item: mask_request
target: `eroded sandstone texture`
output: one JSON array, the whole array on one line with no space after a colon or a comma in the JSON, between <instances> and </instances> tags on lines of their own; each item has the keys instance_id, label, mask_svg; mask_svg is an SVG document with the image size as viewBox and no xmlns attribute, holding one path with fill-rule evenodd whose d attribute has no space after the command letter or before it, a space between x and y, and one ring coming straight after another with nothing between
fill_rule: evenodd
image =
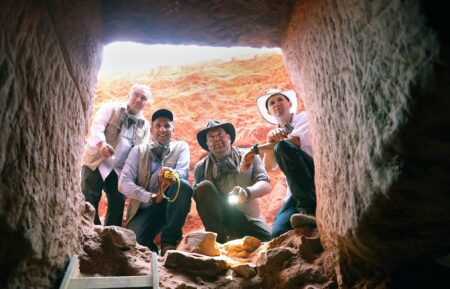
<instances>
[{"instance_id":1,"label":"eroded sandstone texture","mask_svg":"<svg viewBox=\"0 0 450 289\"><path fill-rule=\"evenodd\" d=\"M102 47L99 20L99 4L95 1L0 1L0 117L1 121L0 140L0 229L0 288L49 288L55 285L69 257L79 251L78 235L80 219L79 208L82 198L79 187L80 159L86 128L86 121L93 99L97 71L99 67Z\"/></svg>"},{"instance_id":2,"label":"eroded sandstone texture","mask_svg":"<svg viewBox=\"0 0 450 289\"><path fill-rule=\"evenodd\" d=\"M319 228L329 248L335 248L339 251L341 271L347 284L355 284L351 276L373 270L389 270L415 263L427 263L435 257L450 252L450 201L448 177L449 163L448 129L450 124L449 107L448 37L438 34L444 31L428 26L439 24L439 10L448 8L430 5L422 7L420 1L349 1L302 1L297 4L283 42L286 64L294 83L302 93L315 135L314 139Z\"/></svg>"},{"instance_id":3,"label":"eroded sandstone texture","mask_svg":"<svg viewBox=\"0 0 450 289\"><path fill-rule=\"evenodd\" d=\"M381 273L391 271L411 282L417 276L405 270L412 266L426 278L429 270L420 266L450 252L450 200L448 175L450 159L448 131L450 99L449 38L445 29L448 19L448 5L440 1L398 0L360 1L356 0L254 1L119 1L60 1L2 0L0 4L0 179L0 288L49 288L55 286L66 261L74 253L82 253L77 234L83 233L79 209L82 205L79 187L80 155L86 130L86 121L91 109L102 44L116 40L131 40L152 43L170 43L228 45L281 46L285 53L286 65L311 117L310 122L314 134L319 229L327 250L336 253L338 279L342 286L364 286L364 277L377 276L371 286L389 286ZM267 257L288 266L304 264L292 249L280 247L268 252ZM98 230L102 239L113 245L115 232ZM264 278L245 286L259 289L262 283L283 285ZM240 275L252 276L254 268L239 268ZM269 266L258 271L272 273L277 269ZM329 263L323 262L319 272ZM303 276L296 276L304 284Z\"/></svg>"}]
</instances>

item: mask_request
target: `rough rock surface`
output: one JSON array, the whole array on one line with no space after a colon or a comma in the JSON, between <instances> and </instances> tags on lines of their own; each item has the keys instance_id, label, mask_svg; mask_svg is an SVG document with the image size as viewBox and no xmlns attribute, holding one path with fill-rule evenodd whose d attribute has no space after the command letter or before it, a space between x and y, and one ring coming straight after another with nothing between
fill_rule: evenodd
<instances>
[{"instance_id":1,"label":"rough rock surface","mask_svg":"<svg viewBox=\"0 0 450 289\"><path fill-rule=\"evenodd\" d=\"M203 252L210 252L220 248L220 255L213 257L201 254L176 250L168 251L165 257L158 257L158 263L160 287L168 289L197 288L298 288L310 286L317 288L336 288L337 284L333 271L325 265L330 264L328 252L323 252L317 232L306 227L291 231L267 243L262 243L257 239L250 237L236 240L223 244L216 243L214 239L204 244ZM136 243L134 234L129 230L113 226L109 227L97 226L93 224L93 207L87 203L82 209L82 230L80 237L84 245L83 252L80 256L80 272L85 275L103 275L108 276L131 275L148 275L151 271L150 251ZM237 249L251 251L252 254L236 256ZM187 238L191 235L198 237L199 233L191 233ZM178 246L191 250L190 246ZM212 233L206 233L202 236L207 236Z\"/></svg>"},{"instance_id":2,"label":"rough rock surface","mask_svg":"<svg viewBox=\"0 0 450 289\"><path fill-rule=\"evenodd\" d=\"M450 125L449 111L450 105L449 57L448 36L440 34L443 30L433 30L429 25L435 25L442 22L440 9L449 11L448 7L439 7L436 1L426 5L418 1L410 1L406 6L404 1L311 1L298 1L282 43L288 70L296 87L302 94L314 136L315 170L318 204L318 223L324 245L339 252L339 263L344 283L351 286L362 272L390 270L419 263L429 263L433 258L450 253L450 195L448 191L449 151L449 139L443 135Z\"/></svg>"},{"instance_id":3,"label":"rough rock surface","mask_svg":"<svg viewBox=\"0 0 450 289\"><path fill-rule=\"evenodd\" d=\"M82 214L82 234L80 234L80 244L82 244L82 252L79 256L80 264L80 273L88 275L93 275L97 274L107 276L147 275L151 273L151 251L146 247L137 244L135 234L130 230L115 226L105 227L93 224L95 211L92 205L86 202Z\"/></svg>"},{"instance_id":4,"label":"rough rock surface","mask_svg":"<svg viewBox=\"0 0 450 289\"><path fill-rule=\"evenodd\" d=\"M249 236L243 237L245 238L233 240L226 243L222 246L225 255L230 256L228 257L248 258L254 254L256 249L260 247L261 243L259 239Z\"/></svg>"},{"instance_id":5,"label":"rough rock surface","mask_svg":"<svg viewBox=\"0 0 450 289\"><path fill-rule=\"evenodd\" d=\"M205 277L214 277L222 274L228 269L228 265L225 259L220 257L211 257L200 254L194 253L186 253L179 251L172 250L174 251L168 251L164 259L164 267L171 268L177 271L185 272L190 275Z\"/></svg>"},{"instance_id":6,"label":"rough rock surface","mask_svg":"<svg viewBox=\"0 0 450 289\"><path fill-rule=\"evenodd\" d=\"M106 41L119 39L124 40L158 44L192 44L203 45L275 47L279 45L282 31L288 20L289 11L293 1L200 1L196 0L182 1L152 1L150 6L147 1L133 0L109 0L103 2L103 26L105 31Z\"/></svg>"},{"instance_id":7,"label":"rough rock surface","mask_svg":"<svg viewBox=\"0 0 450 289\"><path fill-rule=\"evenodd\" d=\"M51 288L57 286L70 256L77 253L81 248L78 238L80 219L79 207L82 199L79 188L81 152L95 90L96 76L100 63L102 48L99 1L49 1L1 0L0 5L0 104L0 229L0 288Z\"/></svg>"},{"instance_id":8,"label":"rough rock surface","mask_svg":"<svg viewBox=\"0 0 450 289\"><path fill-rule=\"evenodd\" d=\"M182 241L178 246L178 250L192 253L196 253L201 254L207 256L216 256L220 255L220 251L216 241L217 234L212 232L192 232L185 236Z\"/></svg>"},{"instance_id":9,"label":"rough rock surface","mask_svg":"<svg viewBox=\"0 0 450 289\"><path fill-rule=\"evenodd\" d=\"M161 282L162 288L184 288L176 279L184 276L195 276L185 285L194 288L201 285L209 288L306 288L310 286L316 288L337 288L337 282L332 270L325 265L330 263L330 255L322 250L317 232L307 228L301 228L287 233L267 243L253 242L255 239L251 237L236 240L220 245L222 255L218 257L202 257L198 254L185 253L171 250L166 256L165 267L170 257L171 269L167 269L173 279L170 285L163 281ZM229 249L234 246L241 248L247 248L255 253L244 256L236 256L235 251ZM162 269L161 280L168 280L166 271ZM214 274L208 275L208 266ZM216 263L223 260L220 266ZM307 259L302 257L307 255Z\"/></svg>"}]
</instances>

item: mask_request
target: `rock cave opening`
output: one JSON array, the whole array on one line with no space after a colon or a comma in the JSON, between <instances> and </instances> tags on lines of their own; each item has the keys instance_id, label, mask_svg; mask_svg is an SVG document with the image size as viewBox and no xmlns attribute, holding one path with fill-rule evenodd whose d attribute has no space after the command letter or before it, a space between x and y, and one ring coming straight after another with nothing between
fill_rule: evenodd
<instances>
[{"instance_id":1,"label":"rock cave opening","mask_svg":"<svg viewBox=\"0 0 450 289\"><path fill-rule=\"evenodd\" d=\"M84 256L84 265L105 274L133 274L147 270L148 257L145 250L135 244L126 231L92 226L92 208L85 205L79 186L81 154L94 105L94 97L103 46L114 41L227 46L280 47L283 52L283 61L294 89L302 93L304 105L311 114L311 127L314 132L314 159L318 201L317 216L321 246L311 232L293 231L272 243L264 244L266 250L255 261L256 267L235 264L233 280L227 279L228 265L210 258L196 260L198 273L206 267L218 277L214 279L207 273L196 279L175 276L187 276L169 269L163 283L166 288L305 288L309 287L332 288L448 288L448 262L450 227L448 176L450 155L448 136L450 99L450 65L448 25L449 4L441 1L326 1L194 1L147 1L135 0L55 1L8 0L0 2L0 113L2 124L0 135L0 228L0 288L57 288L70 255ZM255 258L245 248L255 248L255 240L245 239L231 249L219 248L245 258ZM194 264L189 253L172 255L181 264ZM309 274L295 274L304 270Z\"/></svg>"}]
</instances>

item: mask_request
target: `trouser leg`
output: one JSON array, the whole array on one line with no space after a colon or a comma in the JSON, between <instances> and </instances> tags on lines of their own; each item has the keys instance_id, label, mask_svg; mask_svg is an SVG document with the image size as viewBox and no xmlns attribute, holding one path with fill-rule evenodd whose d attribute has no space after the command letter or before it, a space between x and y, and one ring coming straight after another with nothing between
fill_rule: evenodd
<instances>
[{"instance_id":1,"label":"trouser leg","mask_svg":"<svg viewBox=\"0 0 450 289\"><path fill-rule=\"evenodd\" d=\"M226 197L221 193L211 181L205 180L197 185L194 196L196 203L197 210L202 221L206 231L209 231L217 233L217 242L223 243L227 241L229 233L228 229L224 226L224 216L223 211L224 203L223 199Z\"/></svg>"},{"instance_id":2,"label":"trouser leg","mask_svg":"<svg viewBox=\"0 0 450 289\"><path fill-rule=\"evenodd\" d=\"M310 214L315 214L316 206L316 198L314 180L314 166L313 159L306 153L293 144L287 141L282 141L274 146L274 152L278 165L285 175L290 189L292 193L292 195L296 202L296 208L298 212L302 212Z\"/></svg>"},{"instance_id":3,"label":"trouser leg","mask_svg":"<svg viewBox=\"0 0 450 289\"><path fill-rule=\"evenodd\" d=\"M153 241L155 237L161 230L163 226L164 222L164 214L166 207L166 201L161 202L163 203L157 204L153 204L146 208L140 208L137 212L133 219L128 223L127 228L132 230L135 233L137 242L142 245L149 247L153 251L157 253L158 249L156 245Z\"/></svg>"},{"instance_id":4,"label":"trouser leg","mask_svg":"<svg viewBox=\"0 0 450 289\"><path fill-rule=\"evenodd\" d=\"M105 184L104 187L107 199L108 199L108 205L107 212L105 220L105 225L108 226L112 225L121 226L122 222L124 206L125 202L125 196L118 191L118 177L114 169L108 176L105 180Z\"/></svg>"},{"instance_id":5,"label":"trouser leg","mask_svg":"<svg viewBox=\"0 0 450 289\"><path fill-rule=\"evenodd\" d=\"M193 192L187 181L181 178L179 192L174 202L167 202L167 208L165 214L165 224L162 230L161 241L163 243L177 244L182 238L182 228L185 222L187 214L189 213L191 205L191 200ZM175 196L179 184L175 183L171 185L166 194L171 199Z\"/></svg>"},{"instance_id":6,"label":"trouser leg","mask_svg":"<svg viewBox=\"0 0 450 289\"><path fill-rule=\"evenodd\" d=\"M197 209L202 220L206 230L215 232L218 234L217 241L223 243L227 241L228 237L237 238L241 238L245 236L252 236L266 242L271 239L270 228L266 223L257 220L253 221L249 221L243 212L237 207L228 203L227 196L219 191L211 181L202 181L197 186L194 197L197 204Z\"/></svg>"},{"instance_id":7,"label":"trouser leg","mask_svg":"<svg viewBox=\"0 0 450 289\"><path fill-rule=\"evenodd\" d=\"M101 225L101 223L98 214L98 206L101 196L104 183L98 168L94 171L90 170L88 167L84 166L82 167L81 184L81 189L84 196L85 197L85 201L91 203L95 209L95 213L94 224Z\"/></svg>"},{"instance_id":8,"label":"trouser leg","mask_svg":"<svg viewBox=\"0 0 450 289\"><path fill-rule=\"evenodd\" d=\"M237 207L233 206L230 211L228 211L226 218L231 221L229 227L233 238L242 238L246 236L251 236L256 238L262 241L269 241L271 238L270 228L265 222L258 220L248 220L244 213L241 212Z\"/></svg>"},{"instance_id":9,"label":"trouser leg","mask_svg":"<svg viewBox=\"0 0 450 289\"><path fill-rule=\"evenodd\" d=\"M290 218L293 214L297 212L296 207L296 203L295 199L291 196L282 206L278 212L275 218L274 222L272 226L272 238L278 237L280 235L292 229L290 222Z\"/></svg>"}]
</instances>

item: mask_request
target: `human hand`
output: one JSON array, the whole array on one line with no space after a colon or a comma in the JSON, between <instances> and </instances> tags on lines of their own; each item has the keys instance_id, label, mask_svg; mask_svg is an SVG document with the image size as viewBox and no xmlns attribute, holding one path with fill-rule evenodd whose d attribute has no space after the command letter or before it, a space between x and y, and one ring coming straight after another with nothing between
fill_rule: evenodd
<instances>
[{"instance_id":1,"label":"human hand","mask_svg":"<svg viewBox=\"0 0 450 289\"><path fill-rule=\"evenodd\" d=\"M256 155L256 154L252 149L245 153L241 160L240 164L240 168L241 172L247 172L251 166Z\"/></svg>"},{"instance_id":2,"label":"human hand","mask_svg":"<svg viewBox=\"0 0 450 289\"><path fill-rule=\"evenodd\" d=\"M275 142L279 142L288 137L288 135L284 129L282 128L276 128L268 132L267 141L270 143Z\"/></svg>"},{"instance_id":3,"label":"human hand","mask_svg":"<svg viewBox=\"0 0 450 289\"><path fill-rule=\"evenodd\" d=\"M159 184L160 192L165 193L172 184L171 180L164 178L159 182Z\"/></svg>"},{"instance_id":4,"label":"human hand","mask_svg":"<svg viewBox=\"0 0 450 289\"><path fill-rule=\"evenodd\" d=\"M248 193L247 192L244 188L239 186L235 186L232 191L228 193L229 202L233 204L240 204L246 201L249 197Z\"/></svg>"},{"instance_id":5,"label":"human hand","mask_svg":"<svg viewBox=\"0 0 450 289\"><path fill-rule=\"evenodd\" d=\"M99 151L102 155L103 157L108 158L114 155L115 153L115 151L113 147L107 143L105 142L101 142L97 144L97 147Z\"/></svg>"},{"instance_id":6,"label":"human hand","mask_svg":"<svg viewBox=\"0 0 450 289\"><path fill-rule=\"evenodd\" d=\"M162 167L158 174L159 182L169 181L171 185L173 183L176 181L175 174L176 173L172 168L168 167ZM168 174L174 176L170 178L165 177L165 173L168 172L170 173Z\"/></svg>"},{"instance_id":7,"label":"human hand","mask_svg":"<svg viewBox=\"0 0 450 289\"><path fill-rule=\"evenodd\" d=\"M155 193L152 193L151 196L152 202L158 204L163 201L162 194L159 192Z\"/></svg>"}]
</instances>

